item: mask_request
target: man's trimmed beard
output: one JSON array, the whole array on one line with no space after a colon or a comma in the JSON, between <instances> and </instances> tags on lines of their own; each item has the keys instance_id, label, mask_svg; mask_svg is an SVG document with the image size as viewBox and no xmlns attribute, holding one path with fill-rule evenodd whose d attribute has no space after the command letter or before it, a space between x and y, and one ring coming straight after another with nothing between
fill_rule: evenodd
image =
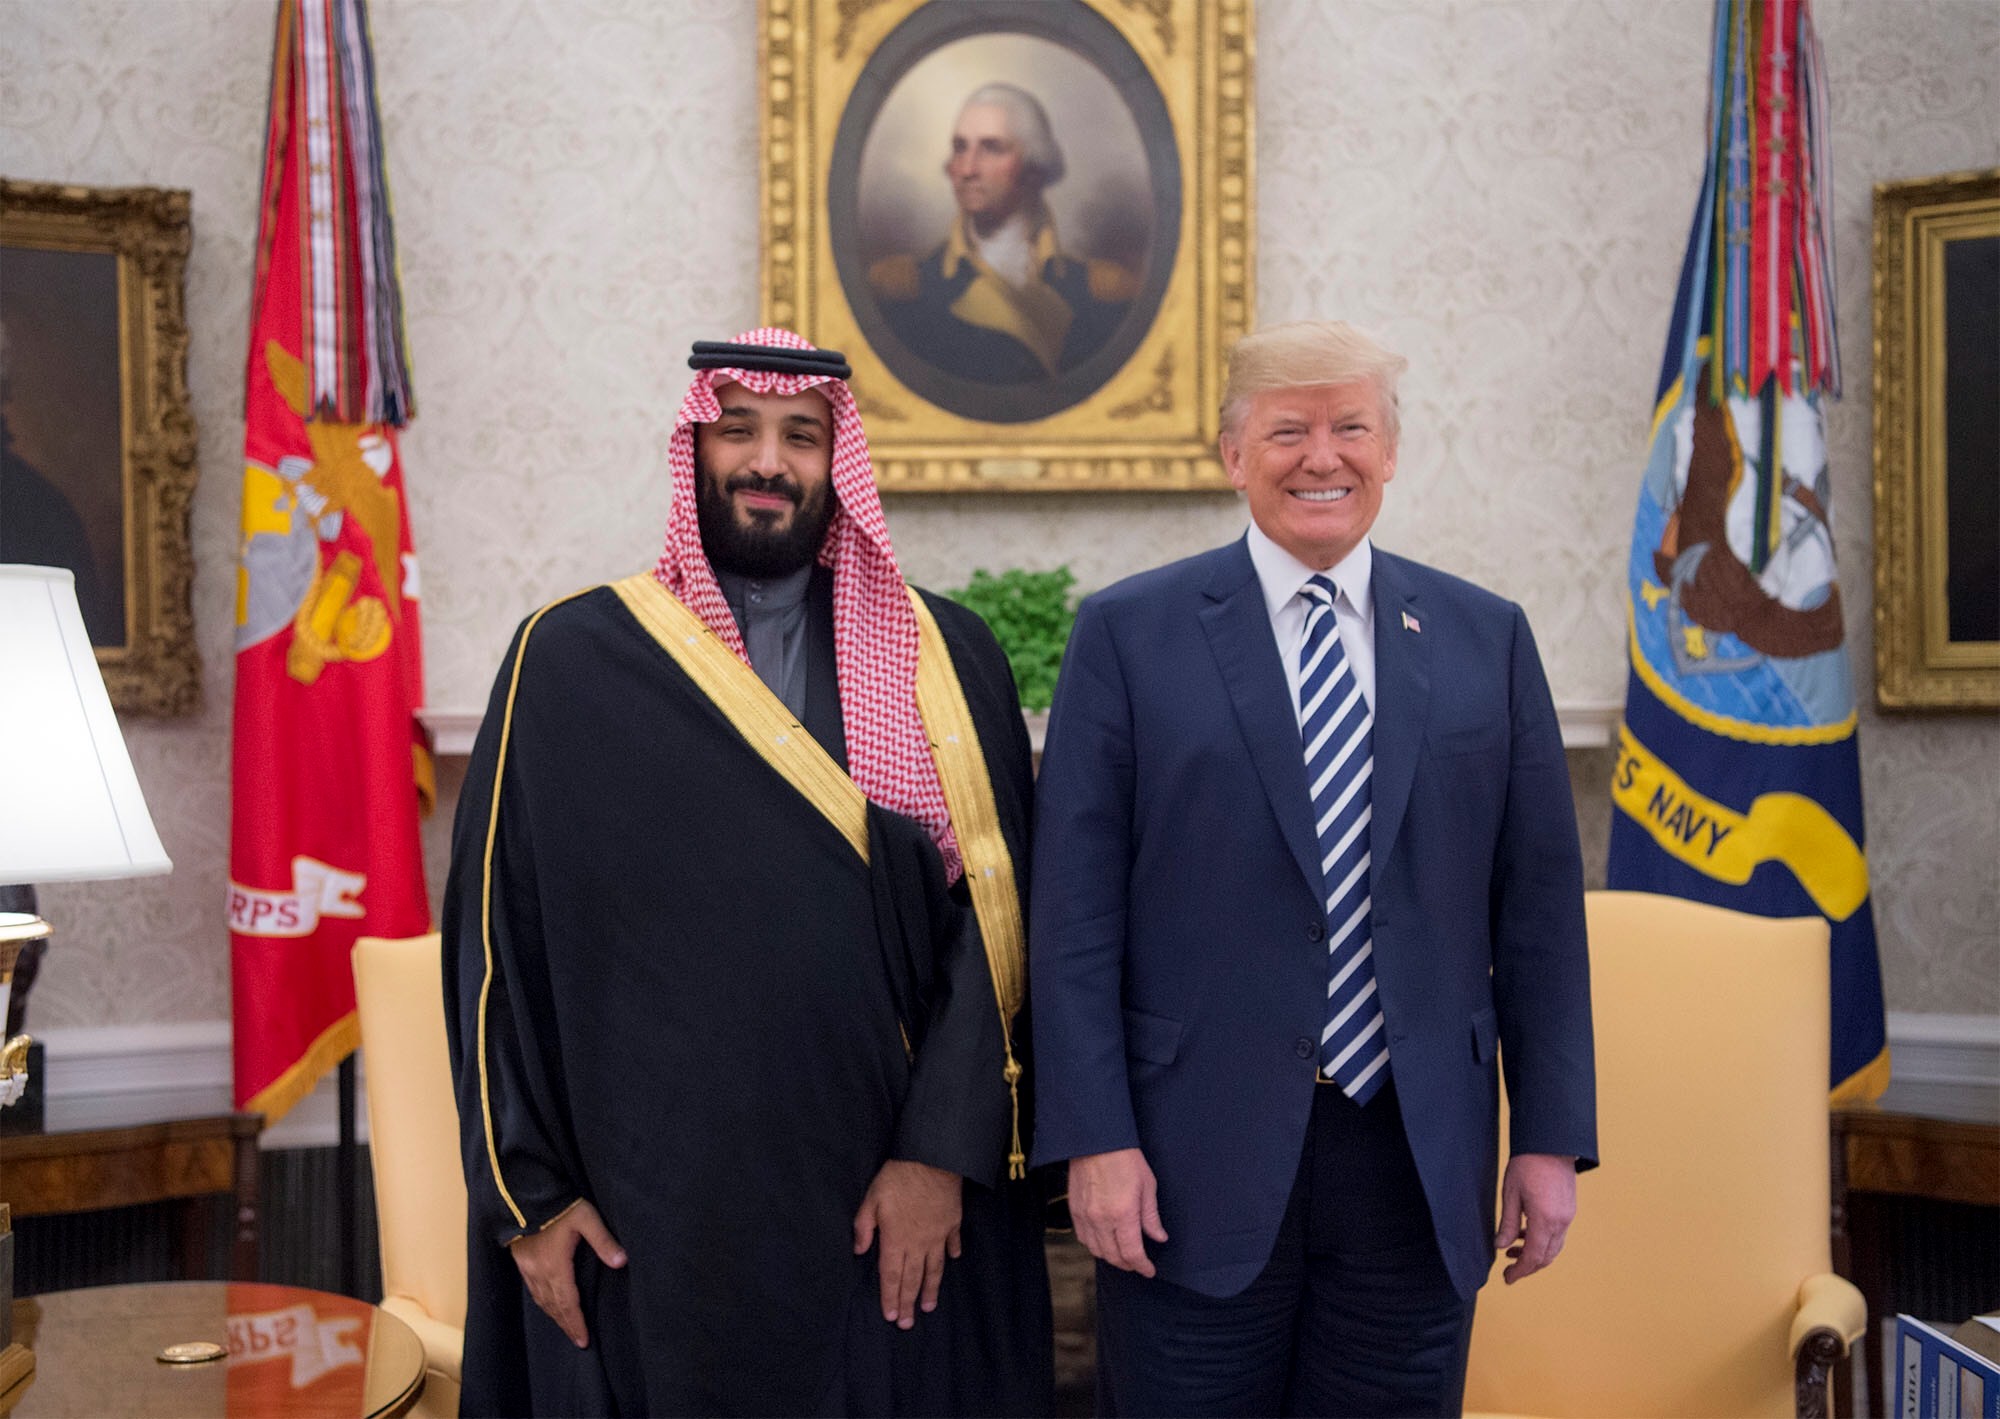
<instances>
[{"instance_id":1,"label":"man's trimmed beard","mask_svg":"<svg viewBox=\"0 0 2000 1419\"><path fill-rule=\"evenodd\" d=\"M767 579L789 575L815 562L835 510L830 477L819 485L817 493L807 498L795 480L785 475L769 478L745 472L720 481L697 455L695 485L698 526L704 550L713 568L736 575ZM785 528L775 527L775 518L752 514L748 524L739 519L731 497L741 488L790 498L796 510Z\"/></svg>"}]
</instances>

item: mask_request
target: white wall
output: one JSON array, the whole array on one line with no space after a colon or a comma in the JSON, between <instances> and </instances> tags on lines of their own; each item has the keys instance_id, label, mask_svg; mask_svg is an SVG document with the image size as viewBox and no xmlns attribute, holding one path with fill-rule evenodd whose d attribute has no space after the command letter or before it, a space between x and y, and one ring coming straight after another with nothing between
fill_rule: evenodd
<instances>
[{"instance_id":1,"label":"white wall","mask_svg":"<svg viewBox=\"0 0 2000 1419\"><path fill-rule=\"evenodd\" d=\"M1337 314L1370 325L1409 355L1403 457L1377 539L1521 599L1535 624L1559 701L1617 700L1623 688L1621 577L1660 345L1702 157L1709 5L1701 0L1262 0L1258 7L1259 306L1264 319ZM475 709L516 620L544 599L647 564L665 519L663 451L691 340L753 325L756 313L755 9L749 0L376 0L372 10L420 412L404 446L424 582L431 702ZM223 1019L228 1013L227 944L220 917L226 863L231 584L240 480L241 378L272 13L271 0L0 0L0 172L19 178L192 188L196 234L187 287L202 479L194 510L197 622L206 679L202 711L185 720L125 725L176 874L166 879L46 890L43 907L60 931L34 1000L41 1028ZM1840 309L1849 393L1829 426L1851 647L1864 706L1871 700L1869 189L1877 181L2000 163L2000 7L1987 0L1819 0L1833 98ZM1862 736L1878 920L1891 1007L1958 1014L2000 1011L2000 719L1882 717L1863 707ZM1086 587L1226 539L1243 523L1233 496L895 498L889 516L909 575L953 586L974 566L1071 564Z\"/></svg>"}]
</instances>

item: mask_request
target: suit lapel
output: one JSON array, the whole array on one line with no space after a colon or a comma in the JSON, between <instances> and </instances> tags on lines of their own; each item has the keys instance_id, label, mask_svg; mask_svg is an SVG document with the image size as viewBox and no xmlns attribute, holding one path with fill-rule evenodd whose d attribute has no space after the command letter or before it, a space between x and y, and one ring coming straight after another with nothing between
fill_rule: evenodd
<instances>
[{"instance_id":1,"label":"suit lapel","mask_svg":"<svg viewBox=\"0 0 2000 1419\"><path fill-rule=\"evenodd\" d=\"M1287 845L1316 897L1325 889L1312 836L1310 803L1296 714L1289 701L1288 681L1278 653L1261 587L1244 540L1226 549L1221 566L1202 591L1210 603L1198 612L1212 652L1230 694L1241 731Z\"/></svg>"},{"instance_id":2,"label":"suit lapel","mask_svg":"<svg viewBox=\"0 0 2000 1419\"><path fill-rule=\"evenodd\" d=\"M1399 560L1377 549L1373 557L1372 584L1376 686L1374 706L1372 807L1370 837L1372 876L1379 880L1405 815L1428 716L1431 681L1429 644L1421 633L1417 594Z\"/></svg>"}]
</instances>

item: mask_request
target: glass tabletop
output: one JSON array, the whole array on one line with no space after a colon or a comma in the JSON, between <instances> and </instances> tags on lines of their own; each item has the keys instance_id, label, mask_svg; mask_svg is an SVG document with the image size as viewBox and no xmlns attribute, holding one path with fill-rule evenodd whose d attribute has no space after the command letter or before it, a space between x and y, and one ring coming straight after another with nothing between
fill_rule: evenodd
<instances>
[{"instance_id":1,"label":"glass tabletop","mask_svg":"<svg viewBox=\"0 0 2000 1419\"><path fill-rule=\"evenodd\" d=\"M425 1374L422 1346L408 1325L364 1301L303 1288L251 1283L183 1282L86 1288L22 1298L14 1306L15 1338L34 1351L36 1371L14 1394L8 1419L98 1419L109 1414L151 1419L366 1419L400 1414L416 1400ZM167 1364L158 1358L164 1348L209 1341L224 1353L207 1363Z\"/></svg>"}]
</instances>

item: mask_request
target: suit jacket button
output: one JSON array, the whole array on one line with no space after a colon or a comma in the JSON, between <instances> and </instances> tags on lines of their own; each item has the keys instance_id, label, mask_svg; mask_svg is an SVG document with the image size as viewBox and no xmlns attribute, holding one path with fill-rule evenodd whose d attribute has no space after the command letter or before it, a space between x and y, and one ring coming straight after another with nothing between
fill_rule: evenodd
<instances>
[{"instance_id":1,"label":"suit jacket button","mask_svg":"<svg viewBox=\"0 0 2000 1419\"><path fill-rule=\"evenodd\" d=\"M1313 1042L1308 1037L1300 1037L1295 1042L1294 1048L1296 1056L1302 1060L1312 1059L1316 1053Z\"/></svg>"},{"instance_id":2,"label":"suit jacket button","mask_svg":"<svg viewBox=\"0 0 2000 1419\"><path fill-rule=\"evenodd\" d=\"M1308 926L1308 938L1315 942L1322 940L1325 934L1325 926L1319 922L1314 922Z\"/></svg>"}]
</instances>

